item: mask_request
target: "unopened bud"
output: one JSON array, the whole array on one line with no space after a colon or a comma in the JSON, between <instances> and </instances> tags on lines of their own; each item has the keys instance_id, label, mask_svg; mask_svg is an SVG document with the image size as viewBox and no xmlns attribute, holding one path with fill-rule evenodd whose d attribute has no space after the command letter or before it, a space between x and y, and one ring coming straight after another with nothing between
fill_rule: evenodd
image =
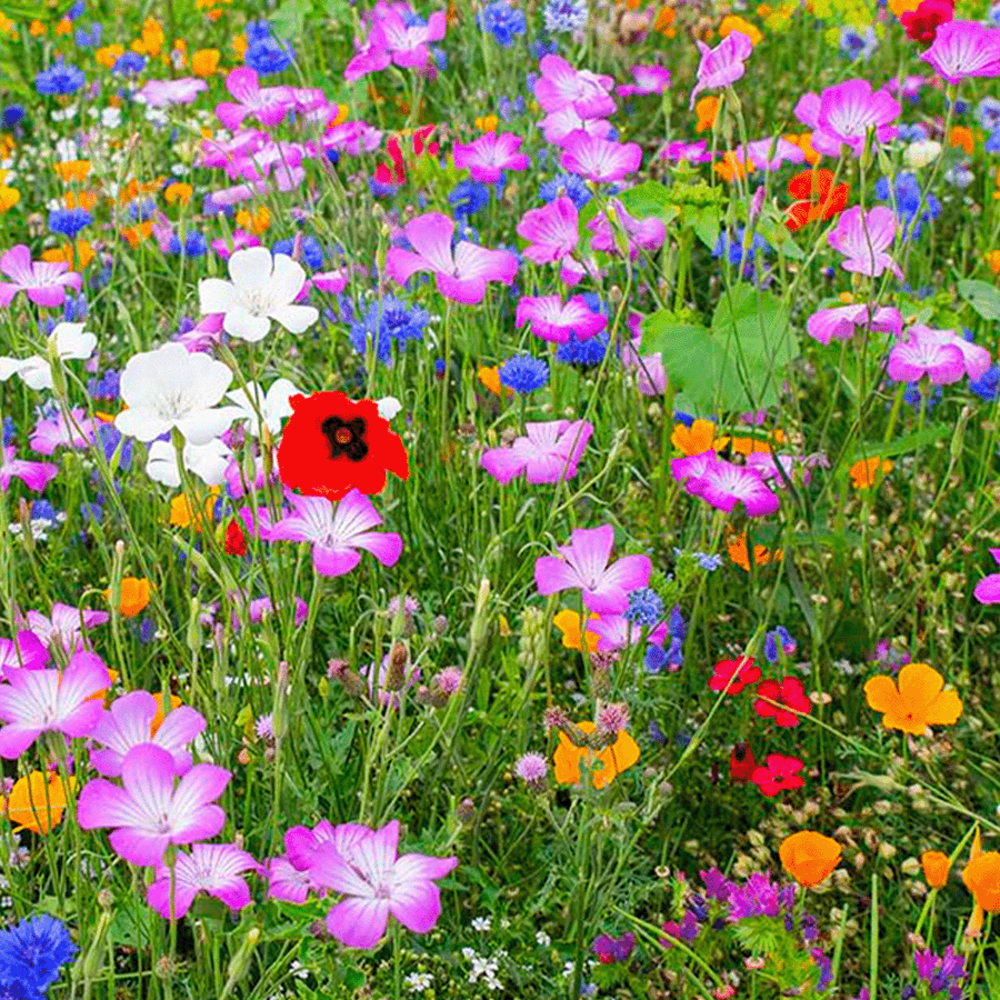
<instances>
[{"instance_id":1,"label":"unopened bud","mask_svg":"<svg viewBox=\"0 0 1000 1000\"><path fill-rule=\"evenodd\" d=\"M464 798L459 804L456 809L456 815L460 823L464 825L469 825L474 821L476 814L476 807L474 801L470 798Z\"/></svg>"},{"instance_id":2,"label":"unopened bud","mask_svg":"<svg viewBox=\"0 0 1000 1000\"><path fill-rule=\"evenodd\" d=\"M225 1000L232 992L237 983L241 981L249 972L255 948L260 937L260 930L254 926L247 934L246 938L229 963L226 983L219 1000Z\"/></svg>"}]
</instances>

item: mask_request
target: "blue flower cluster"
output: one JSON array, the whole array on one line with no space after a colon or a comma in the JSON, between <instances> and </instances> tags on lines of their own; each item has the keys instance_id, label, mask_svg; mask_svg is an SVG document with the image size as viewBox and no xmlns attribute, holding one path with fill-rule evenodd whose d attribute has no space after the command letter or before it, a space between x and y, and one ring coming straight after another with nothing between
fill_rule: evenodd
<instances>
[{"instance_id":1,"label":"blue flower cluster","mask_svg":"<svg viewBox=\"0 0 1000 1000\"><path fill-rule=\"evenodd\" d=\"M49 95L73 94L84 86L86 78L84 72L75 66L66 64L61 58L56 60L50 69L41 71L36 76L36 88L40 94Z\"/></svg>"},{"instance_id":2,"label":"blue flower cluster","mask_svg":"<svg viewBox=\"0 0 1000 1000\"><path fill-rule=\"evenodd\" d=\"M477 18L480 29L491 34L499 46L506 48L512 46L516 37L526 34L526 18L524 12L512 6L504 0L492 0Z\"/></svg>"},{"instance_id":3,"label":"blue flower cluster","mask_svg":"<svg viewBox=\"0 0 1000 1000\"><path fill-rule=\"evenodd\" d=\"M45 913L22 921L15 925L0 931L0 996L29 1000L42 997L50 985L58 979L61 967L67 963L78 950L62 922Z\"/></svg>"},{"instance_id":4,"label":"blue flower cluster","mask_svg":"<svg viewBox=\"0 0 1000 1000\"><path fill-rule=\"evenodd\" d=\"M246 34L248 45L244 58L244 63L261 75L266 75L280 72L288 68L295 58L295 52L288 43L274 37L266 20L247 23Z\"/></svg>"},{"instance_id":5,"label":"blue flower cluster","mask_svg":"<svg viewBox=\"0 0 1000 1000\"><path fill-rule=\"evenodd\" d=\"M876 196L883 201L894 200L897 217L902 228L902 239L916 239L920 236L924 223L932 221L940 214L941 206L936 196L928 192L922 198L919 182L912 172L904 172L896 177L892 199L890 199L889 178L880 178L876 185Z\"/></svg>"},{"instance_id":6,"label":"blue flower cluster","mask_svg":"<svg viewBox=\"0 0 1000 1000\"><path fill-rule=\"evenodd\" d=\"M408 341L422 339L424 330L429 320L429 312L419 307L411 306L403 300L386 295L381 301L372 301L363 317L353 320L350 329L350 339L356 351L363 354L373 351L379 361L386 362L391 359L394 343L403 348Z\"/></svg>"},{"instance_id":7,"label":"blue flower cluster","mask_svg":"<svg viewBox=\"0 0 1000 1000\"><path fill-rule=\"evenodd\" d=\"M324 254L322 247L317 238L310 236L305 236L300 242L297 258L294 252L295 248L295 238L289 238L276 241L272 248L272 254L284 254L294 257L313 270L317 270L323 266Z\"/></svg>"},{"instance_id":8,"label":"blue flower cluster","mask_svg":"<svg viewBox=\"0 0 1000 1000\"><path fill-rule=\"evenodd\" d=\"M566 196L572 201L579 211L588 203L592 196L583 178L573 173L562 173L551 178L540 186L538 194L540 199L545 203L549 203L560 196Z\"/></svg>"},{"instance_id":9,"label":"blue flower cluster","mask_svg":"<svg viewBox=\"0 0 1000 1000\"><path fill-rule=\"evenodd\" d=\"M739 268L743 279L752 282L756 281L758 274L758 253L762 256L771 250L770 246L763 237L755 233L748 245L744 246L746 233L745 227L737 226L733 235L721 232L711 256L716 259L726 259L733 268Z\"/></svg>"}]
</instances>

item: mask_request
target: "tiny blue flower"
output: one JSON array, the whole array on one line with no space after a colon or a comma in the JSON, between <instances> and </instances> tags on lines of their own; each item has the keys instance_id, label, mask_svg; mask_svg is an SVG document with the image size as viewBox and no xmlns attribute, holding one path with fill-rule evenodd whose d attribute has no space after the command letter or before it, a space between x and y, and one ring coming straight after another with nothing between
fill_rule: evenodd
<instances>
[{"instance_id":1,"label":"tiny blue flower","mask_svg":"<svg viewBox=\"0 0 1000 1000\"><path fill-rule=\"evenodd\" d=\"M653 590L647 587L634 590L629 595L629 605L623 616L626 620L647 628L653 628L663 620L664 608L662 598Z\"/></svg>"}]
</instances>

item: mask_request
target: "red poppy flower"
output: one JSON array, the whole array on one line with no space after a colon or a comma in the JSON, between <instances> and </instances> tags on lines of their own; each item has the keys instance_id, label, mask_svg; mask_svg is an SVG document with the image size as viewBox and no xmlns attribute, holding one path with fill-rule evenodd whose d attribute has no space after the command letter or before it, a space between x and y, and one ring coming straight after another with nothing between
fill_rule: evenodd
<instances>
[{"instance_id":1,"label":"red poppy flower","mask_svg":"<svg viewBox=\"0 0 1000 1000\"><path fill-rule=\"evenodd\" d=\"M225 550L227 554L239 556L245 555L247 551L247 545L245 532L239 522L234 518L228 525L225 536Z\"/></svg>"},{"instance_id":2,"label":"red poppy flower","mask_svg":"<svg viewBox=\"0 0 1000 1000\"><path fill-rule=\"evenodd\" d=\"M850 190L848 184L833 185L834 175L830 170L805 170L791 178L788 184L788 192L791 197L801 199L789 208L786 226L790 231L798 230L812 221L820 219L826 220L831 219L846 208Z\"/></svg>"},{"instance_id":3,"label":"red poppy flower","mask_svg":"<svg viewBox=\"0 0 1000 1000\"><path fill-rule=\"evenodd\" d=\"M803 761L793 757L788 757L778 754L770 754L766 759L766 764L756 768L752 775L752 781L759 786L762 793L768 797L773 797L782 791L799 788L804 785L804 779L797 773L804 767Z\"/></svg>"},{"instance_id":4,"label":"red poppy flower","mask_svg":"<svg viewBox=\"0 0 1000 1000\"><path fill-rule=\"evenodd\" d=\"M757 768L757 764L750 746L745 742L739 742L733 747L730 760L730 773L731 783L742 784L750 780Z\"/></svg>"},{"instance_id":5,"label":"red poppy flower","mask_svg":"<svg viewBox=\"0 0 1000 1000\"><path fill-rule=\"evenodd\" d=\"M929 46L935 41L937 27L954 19L954 3L949 0L923 0L915 10L903 12L900 16L900 21L910 39Z\"/></svg>"},{"instance_id":6,"label":"red poppy flower","mask_svg":"<svg viewBox=\"0 0 1000 1000\"><path fill-rule=\"evenodd\" d=\"M800 720L798 713L808 715L811 711L811 703L806 695L802 681L793 677L784 677L779 681L770 679L761 682L757 688L757 700L754 706L756 713L763 718L773 718L778 726L789 728L797 726Z\"/></svg>"},{"instance_id":7,"label":"red poppy flower","mask_svg":"<svg viewBox=\"0 0 1000 1000\"><path fill-rule=\"evenodd\" d=\"M310 396L296 395L289 399L294 412L285 426L277 454L280 478L286 487L299 490L303 495L320 495L332 500L340 499L354 488L367 495L377 494L385 487L387 469L403 479L408 479L408 456L402 441L379 412L376 402L369 399L354 402L341 392L318 392Z\"/></svg>"},{"instance_id":8,"label":"red poppy flower","mask_svg":"<svg viewBox=\"0 0 1000 1000\"><path fill-rule=\"evenodd\" d=\"M755 666L753 658L743 657L738 660L725 660L717 662L713 669L713 676L709 682L709 686L712 691L720 692L726 690L729 695L737 695L747 686L756 683L762 676L761 669Z\"/></svg>"}]
</instances>

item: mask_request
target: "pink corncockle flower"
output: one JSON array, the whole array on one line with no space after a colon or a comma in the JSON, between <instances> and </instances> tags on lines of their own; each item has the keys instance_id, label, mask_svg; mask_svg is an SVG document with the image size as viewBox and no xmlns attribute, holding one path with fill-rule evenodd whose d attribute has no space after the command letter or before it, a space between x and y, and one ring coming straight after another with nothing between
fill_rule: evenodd
<instances>
[{"instance_id":1,"label":"pink corncockle flower","mask_svg":"<svg viewBox=\"0 0 1000 1000\"><path fill-rule=\"evenodd\" d=\"M391 62L402 68L425 69L430 57L428 43L439 41L445 37L447 26L446 14L442 11L433 13L426 23L407 24L400 7L379 0L371 14L372 28L366 44L359 48L344 70L344 78L349 82L356 80L369 73L386 69Z\"/></svg>"},{"instance_id":2,"label":"pink corncockle flower","mask_svg":"<svg viewBox=\"0 0 1000 1000\"><path fill-rule=\"evenodd\" d=\"M715 462L706 465L702 475L686 479L684 487L689 493L700 497L712 506L730 513L739 504L743 505L749 517L761 517L775 513L781 504L778 496L769 489L759 472L749 467L738 466L717 457Z\"/></svg>"},{"instance_id":3,"label":"pink corncockle flower","mask_svg":"<svg viewBox=\"0 0 1000 1000\"><path fill-rule=\"evenodd\" d=\"M902 334L903 319L899 310L893 307L879 307L872 309L868 304L855 304L818 310L810 316L807 322L807 331L812 338L823 344L828 344L833 340L850 340L856 331L868 329L874 332L886 332L898 337Z\"/></svg>"},{"instance_id":4,"label":"pink corncockle flower","mask_svg":"<svg viewBox=\"0 0 1000 1000\"><path fill-rule=\"evenodd\" d=\"M802 467L801 480L804 484L808 484L811 478L811 472L804 456L788 455L782 455L776 456L770 453L752 452L746 458L746 467L759 472L763 481L777 488L783 488L787 485L787 481L795 481L796 467Z\"/></svg>"},{"instance_id":5,"label":"pink corncockle flower","mask_svg":"<svg viewBox=\"0 0 1000 1000\"><path fill-rule=\"evenodd\" d=\"M650 559L644 555L626 555L608 566L614 539L614 529L610 524L593 529L576 529L572 532L570 545L558 546L559 556L542 556L536 560L534 572L535 582L540 593L546 596L567 589L579 588L582 592L584 607L598 613L622 613L628 608L628 592L648 585L652 567Z\"/></svg>"},{"instance_id":6,"label":"pink corncockle flower","mask_svg":"<svg viewBox=\"0 0 1000 1000\"><path fill-rule=\"evenodd\" d=\"M895 240L897 225L892 211L888 207L878 206L863 214L861 206L855 206L839 215L836 227L828 236L829 245L847 257L840 265L847 271L877 278L888 269L899 278L903 277L902 272L887 250Z\"/></svg>"},{"instance_id":7,"label":"pink corncockle flower","mask_svg":"<svg viewBox=\"0 0 1000 1000\"><path fill-rule=\"evenodd\" d=\"M993 604L1000 603L1000 572L983 577L976 585L973 595L977 601L983 604ZM989 552L996 562L1000 565L1000 548L990 548Z\"/></svg>"},{"instance_id":8,"label":"pink corncockle flower","mask_svg":"<svg viewBox=\"0 0 1000 1000\"><path fill-rule=\"evenodd\" d=\"M988 27L976 21L955 20L938 25L933 44L919 57L929 63L948 84L956 85L963 79L971 77L1000 77L1000 30Z\"/></svg>"},{"instance_id":9,"label":"pink corncockle flower","mask_svg":"<svg viewBox=\"0 0 1000 1000\"><path fill-rule=\"evenodd\" d=\"M43 419L38 422L29 441L31 449L43 455L51 455L60 447L69 447L86 450L94 439L95 433L94 422L88 418L83 408L72 408L68 419L62 412L57 418L49 420Z\"/></svg>"},{"instance_id":10,"label":"pink corncockle flower","mask_svg":"<svg viewBox=\"0 0 1000 1000\"><path fill-rule=\"evenodd\" d=\"M290 827L285 834L286 855L290 863L298 870L307 871L315 862L320 851L328 845L342 855L348 855L354 847L372 833L371 828L360 824L349 823L334 825L324 819L311 829L304 826Z\"/></svg>"},{"instance_id":11,"label":"pink corncockle flower","mask_svg":"<svg viewBox=\"0 0 1000 1000\"><path fill-rule=\"evenodd\" d=\"M540 75L534 85L534 95L545 112L553 112L570 105L581 118L602 118L615 112L616 104L610 93L615 81L610 76L595 74L586 70L576 70L562 57L549 53L541 59L539 65Z\"/></svg>"},{"instance_id":12,"label":"pink corncockle flower","mask_svg":"<svg viewBox=\"0 0 1000 1000\"><path fill-rule=\"evenodd\" d=\"M869 130L874 128L875 140L880 143L890 142L899 132L894 123L901 115L901 106L886 89L873 91L869 82L863 79L852 79L828 88L819 95L811 92L802 96L794 109L797 117L813 131L812 146L818 153L839 157L843 146L849 147L855 156L861 156L867 143Z\"/></svg>"},{"instance_id":13,"label":"pink corncockle flower","mask_svg":"<svg viewBox=\"0 0 1000 1000\"><path fill-rule=\"evenodd\" d=\"M642 159L642 147L636 143L620 143L592 136L581 129L569 134L563 141L563 151L560 162L565 170L576 173L594 182L613 182L621 180L639 169Z\"/></svg>"},{"instance_id":14,"label":"pink corncockle flower","mask_svg":"<svg viewBox=\"0 0 1000 1000\"><path fill-rule=\"evenodd\" d=\"M585 278L590 277L595 283L599 284L607 274L607 269L599 267L595 255L591 254L578 261L572 256L563 258L560 269L559 280L569 288L573 288Z\"/></svg>"},{"instance_id":15,"label":"pink corncockle flower","mask_svg":"<svg viewBox=\"0 0 1000 1000\"><path fill-rule=\"evenodd\" d=\"M437 290L446 298L466 304L477 304L484 298L488 281L500 281L510 286L518 269L517 258L508 250L489 250L465 240L459 241L453 249L451 243L455 225L451 217L433 211L412 219L404 228L404 235L416 252L390 247L386 261L386 274L398 283L405 284L416 272L429 271L434 274Z\"/></svg>"},{"instance_id":16,"label":"pink corncockle flower","mask_svg":"<svg viewBox=\"0 0 1000 1000\"><path fill-rule=\"evenodd\" d=\"M614 214L627 239L630 259L634 260L638 258L642 250L652 253L663 245L665 238L665 225L663 220L652 216L642 219L632 216L618 198L611 198L609 207ZM594 250L616 255L619 251L615 230L605 212L601 212L588 223L588 229L593 234L591 245Z\"/></svg>"},{"instance_id":17,"label":"pink corncockle flower","mask_svg":"<svg viewBox=\"0 0 1000 1000\"><path fill-rule=\"evenodd\" d=\"M36 635L28 629L17 632L14 639L0 639L0 679L6 677L9 671L21 669L28 670L38 670L44 668L50 659L49 652Z\"/></svg>"},{"instance_id":18,"label":"pink corncockle flower","mask_svg":"<svg viewBox=\"0 0 1000 1000\"><path fill-rule=\"evenodd\" d=\"M185 775L192 767L192 756L187 746L205 730L206 719L191 707L182 705L171 709L164 717L158 729L153 733L153 721L160 710L156 700L149 692L139 690L117 697L109 709L102 712L90 735L93 742L101 745L103 749L91 749L90 763L103 777L114 778L121 776L124 758L135 747L150 743L160 747L172 754L175 774Z\"/></svg>"},{"instance_id":19,"label":"pink corncockle flower","mask_svg":"<svg viewBox=\"0 0 1000 1000\"><path fill-rule=\"evenodd\" d=\"M236 157L227 162L224 169L229 177L235 180L262 181L269 177L273 168L281 166L292 169L301 167L304 156L303 147L298 143L275 142L269 139L261 147L247 154Z\"/></svg>"},{"instance_id":20,"label":"pink corncockle flower","mask_svg":"<svg viewBox=\"0 0 1000 1000\"><path fill-rule=\"evenodd\" d=\"M198 94L208 89L207 81L191 77L172 80L148 80L135 95L135 100L154 108L160 108L175 104L190 104L197 98Z\"/></svg>"},{"instance_id":21,"label":"pink corncockle flower","mask_svg":"<svg viewBox=\"0 0 1000 1000\"><path fill-rule=\"evenodd\" d=\"M602 313L592 311L583 296L575 296L564 303L559 295L533 297L525 296L519 300L515 316L515 323L518 327L530 322L532 333L544 340L557 343L567 343L573 333L578 340L590 339L606 327L608 318Z\"/></svg>"},{"instance_id":22,"label":"pink corncockle flower","mask_svg":"<svg viewBox=\"0 0 1000 1000\"><path fill-rule=\"evenodd\" d=\"M321 144L324 152L337 151L356 156L379 149L382 142L383 132L363 121L347 121L329 128L323 137Z\"/></svg>"},{"instance_id":23,"label":"pink corncockle flower","mask_svg":"<svg viewBox=\"0 0 1000 1000\"><path fill-rule=\"evenodd\" d=\"M602 653L613 652L638 644L641 640L643 629L641 625L626 619L622 614L601 614L598 619L587 621L586 631L598 636L597 650ZM661 646L667 636L668 626L667 621L657 623L647 634L646 641Z\"/></svg>"},{"instance_id":24,"label":"pink corncockle flower","mask_svg":"<svg viewBox=\"0 0 1000 1000\"><path fill-rule=\"evenodd\" d=\"M733 31L714 48L710 48L700 39L697 43L701 53L701 58L697 74L698 80L691 93L689 107L693 110L698 94L705 90L729 86L745 74L745 62L753 52L753 42L749 36L739 31Z\"/></svg>"},{"instance_id":25,"label":"pink corncockle flower","mask_svg":"<svg viewBox=\"0 0 1000 1000\"><path fill-rule=\"evenodd\" d=\"M66 288L70 287L79 293L82 282L81 275L70 270L67 262L33 262L30 249L26 245L18 244L0 256L0 271L11 279L11 283L0 283L0 306L8 306L22 289L33 304L50 307L60 306L65 303Z\"/></svg>"},{"instance_id":26,"label":"pink corncockle flower","mask_svg":"<svg viewBox=\"0 0 1000 1000\"><path fill-rule=\"evenodd\" d=\"M557 420L537 423L527 422L525 426L526 436L517 438L511 447L490 449L481 454L480 465L503 486L524 471L528 484L550 484L574 478L577 474L579 461L593 432L593 425L584 421Z\"/></svg>"},{"instance_id":27,"label":"pink corncockle flower","mask_svg":"<svg viewBox=\"0 0 1000 1000\"><path fill-rule=\"evenodd\" d=\"M896 381L916 381L926 373L934 384L947 384L958 381L965 375L974 380L982 377L992 364L990 353L985 348L968 342L954 331L934 329L922 324L915 324L907 330L907 340L894 346L890 352L887 373Z\"/></svg>"},{"instance_id":28,"label":"pink corncockle flower","mask_svg":"<svg viewBox=\"0 0 1000 1000\"><path fill-rule=\"evenodd\" d=\"M574 202L566 195L560 195L546 206L525 212L517 226L517 234L529 241L529 245L523 249L523 255L534 263L541 264L559 261L573 253L578 244L578 211Z\"/></svg>"},{"instance_id":29,"label":"pink corncockle flower","mask_svg":"<svg viewBox=\"0 0 1000 1000\"><path fill-rule=\"evenodd\" d=\"M15 458L16 450L13 446L2 447L0 454L0 490L8 492L12 478L17 478L24 482L29 488L37 492L42 492L51 481L58 475L59 469L55 464L44 462L33 462Z\"/></svg>"},{"instance_id":30,"label":"pink corncockle flower","mask_svg":"<svg viewBox=\"0 0 1000 1000\"><path fill-rule=\"evenodd\" d=\"M660 352L645 355L641 354L642 318L638 313L630 313L627 321L632 336L631 340L626 340L622 345L621 358L624 366L636 374L638 386L642 394L648 396L661 396L666 390L667 375Z\"/></svg>"},{"instance_id":31,"label":"pink corncockle flower","mask_svg":"<svg viewBox=\"0 0 1000 1000\"><path fill-rule=\"evenodd\" d=\"M323 891L313 881L308 870L301 870L293 865L286 856L272 858L267 862L265 874L268 882L268 898L299 904L304 903L312 892Z\"/></svg>"},{"instance_id":32,"label":"pink corncockle flower","mask_svg":"<svg viewBox=\"0 0 1000 1000\"><path fill-rule=\"evenodd\" d=\"M912 74L904 76L900 79L893 78L886 83L886 89L903 99L910 100L915 100L925 86L933 82L935 77Z\"/></svg>"},{"instance_id":33,"label":"pink corncockle flower","mask_svg":"<svg viewBox=\"0 0 1000 1000\"><path fill-rule=\"evenodd\" d=\"M454 166L459 170L468 169L473 179L480 182L493 183L499 181L503 171L508 170L520 171L527 169L529 162L528 155L518 152L524 138L508 133L487 132L470 144L455 143L453 147Z\"/></svg>"},{"instance_id":34,"label":"pink corncockle flower","mask_svg":"<svg viewBox=\"0 0 1000 1000\"><path fill-rule=\"evenodd\" d=\"M580 130L597 138L606 139L614 128L609 120L602 118L582 119L570 104L558 110L551 112L537 123L546 142L561 147L572 132Z\"/></svg>"},{"instance_id":35,"label":"pink corncockle flower","mask_svg":"<svg viewBox=\"0 0 1000 1000\"><path fill-rule=\"evenodd\" d=\"M660 94L670 85L671 79L670 71L658 65L636 65L631 68L634 84L622 84L617 87L617 91L621 96Z\"/></svg>"},{"instance_id":36,"label":"pink corncockle flower","mask_svg":"<svg viewBox=\"0 0 1000 1000\"><path fill-rule=\"evenodd\" d=\"M251 601L246 608L246 613L250 624L259 624L265 616L273 614L273 602L270 597L265 596ZM308 603L297 594L294 599L294 605L295 609L293 623L296 628L301 627L306 621L308 617ZM233 610L231 621L233 631L238 632L242 627L242 621L240 615L243 609L238 607ZM234 604L238 605L240 599L238 594L232 594L231 598Z\"/></svg>"},{"instance_id":37,"label":"pink corncockle flower","mask_svg":"<svg viewBox=\"0 0 1000 1000\"><path fill-rule=\"evenodd\" d=\"M170 867L161 865L157 868L155 881L147 887L147 903L165 919L179 919L187 913L199 892L204 892L222 902L232 911L237 912L251 903L250 891L245 879L246 873L259 871L259 867L252 855L232 844L205 844L195 843L190 854L180 851L176 856L172 882ZM171 894L173 894L173 913L171 913Z\"/></svg>"},{"instance_id":38,"label":"pink corncockle flower","mask_svg":"<svg viewBox=\"0 0 1000 1000\"><path fill-rule=\"evenodd\" d=\"M309 282L319 291L331 295L339 295L347 286L349 279L348 273L344 268L322 272L316 272L309 278Z\"/></svg>"},{"instance_id":39,"label":"pink corncockle flower","mask_svg":"<svg viewBox=\"0 0 1000 1000\"><path fill-rule=\"evenodd\" d=\"M749 142L745 147L741 145L725 156L728 161L733 162L728 158L733 157L737 163L745 163L748 159L755 168L764 171L778 170L785 163L798 164L804 162L805 154L800 147L781 137L765 138Z\"/></svg>"},{"instance_id":40,"label":"pink corncockle flower","mask_svg":"<svg viewBox=\"0 0 1000 1000\"><path fill-rule=\"evenodd\" d=\"M962 354L966 374L972 381L982 378L992 365L992 358L990 352L980 345L968 341L961 335L953 330L938 330L920 325L914 325L908 330L911 334L915 331L920 330L924 336L933 337L942 343L956 346Z\"/></svg>"},{"instance_id":41,"label":"pink corncockle flower","mask_svg":"<svg viewBox=\"0 0 1000 1000\"><path fill-rule=\"evenodd\" d=\"M359 840L343 854L331 844L321 848L310 869L310 874L317 883L346 897L327 914L326 923L328 931L347 947L371 949L375 947L385 935L390 914L415 934L426 934L434 927L441 913L440 892L434 881L450 873L458 863L457 857L437 858L414 853L398 857L399 821L393 821Z\"/></svg>"},{"instance_id":42,"label":"pink corncockle flower","mask_svg":"<svg viewBox=\"0 0 1000 1000\"><path fill-rule=\"evenodd\" d=\"M699 479L705 476L710 468L714 466L719 460L717 453L713 450L708 450L697 454L671 460L671 472L677 482L683 485L689 480Z\"/></svg>"},{"instance_id":43,"label":"pink corncockle flower","mask_svg":"<svg viewBox=\"0 0 1000 1000\"><path fill-rule=\"evenodd\" d=\"M692 143L681 141L673 141L665 145L659 154L660 158L671 161L684 162L699 164L708 162L712 159L712 155L707 149L707 141L703 140Z\"/></svg>"},{"instance_id":44,"label":"pink corncockle flower","mask_svg":"<svg viewBox=\"0 0 1000 1000\"><path fill-rule=\"evenodd\" d=\"M260 88L258 73L249 67L240 67L230 72L226 80L226 88L236 102L220 102L216 109L216 113L223 126L233 132L239 131L245 118L253 115L264 127L273 127L282 122L291 109L293 102L286 86Z\"/></svg>"},{"instance_id":45,"label":"pink corncockle flower","mask_svg":"<svg viewBox=\"0 0 1000 1000\"><path fill-rule=\"evenodd\" d=\"M261 242L258 236L237 228L228 238L218 238L212 241L211 247L222 259L227 260L235 251L246 248L260 246ZM221 332L223 315L218 313L218 331ZM203 317L201 322L210 317Z\"/></svg>"},{"instance_id":46,"label":"pink corncockle flower","mask_svg":"<svg viewBox=\"0 0 1000 1000\"><path fill-rule=\"evenodd\" d=\"M274 524L268 532L268 542L282 541L311 542L313 564L316 572L324 576L338 576L351 572L360 562L362 549L369 552L384 565L393 566L402 552L403 543L400 534L371 530L384 523L369 498L355 488L335 503L323 497L288 495L294 512Z\"/></svg>"},{"instance_id":47,"label":"pink corncockle flower","mask_svg":"<svg viewBox=\"0 0 1000 1000\"><path fill-rule=\"evenodd\" d=\"M60 647L67 653L73 653L86 646L84 632L107 622L111 617L107 612L76 608L57 602L52 607L50 618L40 612L32 610L28 612L24 624L49 648Z\"/></svg>"},{"instance_id":48,"label":"pink corncockle flower","mask_svg":"<svg viewBox=\"0 0 1000 1000\"><path fill-rule=\"evenodd\" d=\"M5 682L0 688L0 719L7 723L0 731L0 756L6 759L16 759L44 732L58 732L73 738L90 736L103 710L102 702L92 697L110 686L111 680L103 661L95 654L81 650L72 656L65 670L47 670L6 669Z\"/></svg>"},{"instance_id":49,"label":"pink corncockle flower","mask_svg":"<svg viewBox=\"0 0 1000 1000\"><path fill-rule=\"evenodd\" d=\"M167 849L172 844L186 845L216 836L225 824L225 811L213 802L223 793L231 778L231 771L211 764L197 764L175 784L174 760L172 754L159 746L145 744L131 749L122 763L122 788L103 778L91 780L81 791L77 807L77 817L81 829L111 828L110 840L112 848L127 861L140 866L160 866Z\"/></svg>"}]
</instances>

